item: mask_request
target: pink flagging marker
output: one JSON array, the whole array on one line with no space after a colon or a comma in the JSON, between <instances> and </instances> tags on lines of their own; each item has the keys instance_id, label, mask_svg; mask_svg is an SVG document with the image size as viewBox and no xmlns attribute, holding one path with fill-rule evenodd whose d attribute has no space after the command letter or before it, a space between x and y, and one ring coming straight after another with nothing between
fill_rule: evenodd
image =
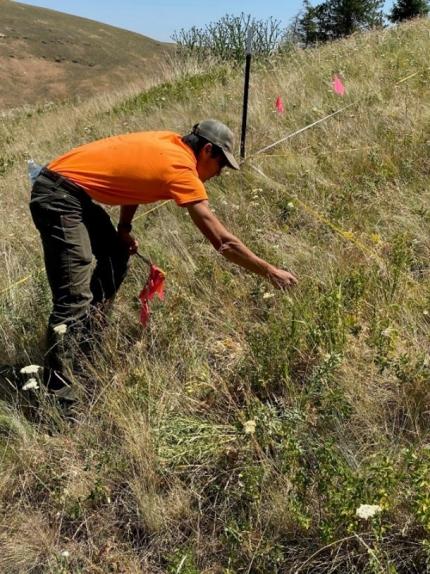
<instances>
[{"instance_id":1,"label":"pink flagging marker","mask_svg":"<svg viewBox=\"0 0 430 574\"><path fill-rule=\"evenodd\" d=\"M163 271L154 265L151 264L149 277L139 296L141 303L141 308L140 321L142 325L146 326L148 322L150 314L149 301L153 299L156 294L160 300L164 300L164 291L165 275Z\"/></svg>"},{"instance_id":2,"label":"pink flagging marker","mask_svg":"<svg viewBox=\"0 0 430 574\"><path fill-rule=\"evenodd\" d=\"M336 73L333 77L332 82L332 87L334 92L339 95L343 96L345 93L345 87L342 81L339 76Z\"/></svg>"},{"instance_id":3,"label":"pink flagging marker","mask_svg":"<svg viewBox=\"0 0 430 574\"><path fill-rule=\"evenodd\" d=\"M278 113L283 113L284 111L284 105L281 96L278 96L276 100L276 102L275 106Z\"/></svg>"}]
</instances>

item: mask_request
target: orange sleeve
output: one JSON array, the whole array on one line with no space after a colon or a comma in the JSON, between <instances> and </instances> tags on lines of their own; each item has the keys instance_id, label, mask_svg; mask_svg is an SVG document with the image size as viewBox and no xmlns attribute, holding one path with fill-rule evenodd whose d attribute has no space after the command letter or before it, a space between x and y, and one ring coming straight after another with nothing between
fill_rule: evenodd
<instances>
[{"instance_id":1,"label":"orange sleeve","mask_svg":"<svg viewBox=\"0 0 430 574\"><path fill-rule=\"evenodd\" d=\"M168 184L169 193L178 206L183 206L189 203L201 200L207 200L208 198L207 193L202 181L189 169L185 169L175 174L175 176Z\"/></svg>"}]
</instances>

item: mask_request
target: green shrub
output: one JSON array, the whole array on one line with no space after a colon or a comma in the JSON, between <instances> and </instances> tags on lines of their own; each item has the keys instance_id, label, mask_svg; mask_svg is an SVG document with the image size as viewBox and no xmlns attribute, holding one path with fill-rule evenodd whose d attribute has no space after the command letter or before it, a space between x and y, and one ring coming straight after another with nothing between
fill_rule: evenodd
<instances>
[{"instance_id":1,"label":"green shrub","mask_svg":"<svg viewBox=\"0 0 430 574\"><path fill-rule=\"evenodd\" d=\"M248 14L241 13L238 17L227 14L217 21L209 24L203 28L192 27L188 30L182 29L173 34L172 39L176 42L179 55L183 57L195 56L203 61L209 57L213 57L222 62L230 60L237 62L243 61L245 57L248 32L252 29L252 50L254 55L258 57L268 57L277 51L285 38L285 33L279 21L271 17L265 20L259 20Z\"/></svg>"}]
</instances>

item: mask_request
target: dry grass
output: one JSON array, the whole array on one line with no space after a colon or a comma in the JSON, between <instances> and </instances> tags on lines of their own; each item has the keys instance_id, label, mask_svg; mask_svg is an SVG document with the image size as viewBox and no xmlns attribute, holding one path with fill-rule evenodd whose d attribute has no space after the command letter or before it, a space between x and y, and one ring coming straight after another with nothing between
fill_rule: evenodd
<instances>
[{"instance_id":1,"label":"dry grass","mask_svg":"<svg viewBox=\"0 0 430 574\"><path fill-rule=\"evenodd\" d=\"M28 423L19 407L3 404L0 423L1 501L0 567L6 572L248 573L286 572L425 572L428 567L429 499L429 311L429 94L429 23L423 20L374 34L362 35L312 51L296 51L254 71L251 95L249 148L252 152L352 101L356 104L344 113L268 152L251 158L240 174L227 174L209 184L212 206L223 221L258 253L296 272L302 282L293 294L272 294L268 285L220 260L195 230L186 213L170 204L136 222L141 248L168 272L166 304L155 304L151 326L143 332L137 324L137 295L147 273L136 260L118 299L115 314L98 355L88 367L88 380L83 387L77 425L69 428L52 405L42 407L40 423ZM122 131L166 128L184 132L199 118L219 117L239 132L242 77L234 70L225 70L209 90L195 78L187 95L173 87L145 101L117 96L44 112L41 116L9 118L3 125L5 166L0 191L5 224L0 235L4 271L1 288L31 273L31 279L2 295L0 336L4 362L41 362L40 343L49 306L49 296L41 265L39 242L26 209L27 182L22 159L28 154L43 162L78 143ZM348 94L341 100L329 90L332 71L343 73ZM356 517L355 510L363 503L380 505L382 512L367 522ZM278 94L283 95L287 113L277 116L273 105ZM257 175L251 164L263 170L270 179Z\"/></svg>"},{"instance_id":2,"label":"dry grass","mask_svg":"<svg viewBox=\"0 0 430 574\"><path fill-rule=\"evenodd\" d=\"M16 111L22 105L38 105L43 108L59 101L84 100L89 97L119 88L130 83L138 84L142 90L159 76L160 65L174 50L173 44L163 43L135 33L90 20L9 0L0 0L2 17L0 27L0 80L2 87L0 98L0 109Z\"/></svg>"}]
</instances>

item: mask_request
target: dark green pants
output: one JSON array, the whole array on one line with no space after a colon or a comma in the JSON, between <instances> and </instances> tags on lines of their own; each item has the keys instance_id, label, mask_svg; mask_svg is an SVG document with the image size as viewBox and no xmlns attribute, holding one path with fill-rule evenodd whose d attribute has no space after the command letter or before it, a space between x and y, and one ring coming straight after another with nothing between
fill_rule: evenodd
<instances>
[{"instance_id":1,"label":"dark green pants","mask_svg":"<svg viewBox=\"0 0 430 574\"><path fill-rule=\"evenodd\" d=\"M45 358L46 384L54 391L70 385L72 374L76 371L79 352L90 348L94 333L91 328L95 310L101 308L113 299L127 272L129 254L119 240L117 232L105 210L97 204L80 188L67 189L61 181L56 183L41 174L33 186L30 205L31 214L41 237L47 275L52 293L53 309L49 318L47 335L48 347Z\"/></svg>"}]
</instances>

